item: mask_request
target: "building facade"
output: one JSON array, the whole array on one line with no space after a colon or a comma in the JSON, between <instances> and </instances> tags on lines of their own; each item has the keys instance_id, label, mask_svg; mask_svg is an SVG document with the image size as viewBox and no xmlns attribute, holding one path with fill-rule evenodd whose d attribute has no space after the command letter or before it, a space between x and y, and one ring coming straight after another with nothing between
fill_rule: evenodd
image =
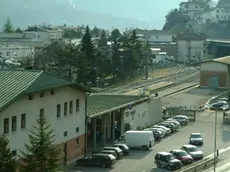
<instances>
[{"instance_id":1,"label":"building facade","mask_svg":"<svg viewBox=\"0 0 230 172\"><path fill-rule=\"evenodd\" d=\"M204 12L199 15L199 19L198 23L200 24L204 24L215 23L218 21L218 17L217 12L218 10L215 8L208 10Z\"/></svg>"},{"instance_id":2,"label":"building facade","mask_svg":"<svg viewBox=\"0 0 230 172\"><path fill-rule=\"evenodd\" d=\"M3 59L8 60L6 59L11 59L20 60L26 57L32 57L34 54L34 47L32 46L22 46L18 45L2 46L0 44L0 58Z\"/></svg>"},{"instance_id":3,"label":"building facade","mask_svg":"<svg viewBox=\"0 0 230 172\"><path fill-rule=\"evenodd\" d=\"M206 39L205 35L201 34L191 33L183 33L178 35L177 36L177 52L178 50L177 60L180 61L184 62L188 60L196 61L203 60L204 58L205 53L206 49Z\"/></svg>"},{"instance_id":4,"label":"building facade","mask_svg":"<svg viewBox=\"0 0 230 172\"><path fill-rule=\"evenodd\" d=\"M56 143L63 150L62 154L63 162L67 163L75 158L83 156L85 151L85 105L86 89L70 82L41 71L20 71L0 70L0 78L5 78L4 84L1 84L1 93L2 97L0 109L0 121L1 123L0 132L5 134L9 140L9 145L11 149L15 154L20 155L20 150L25 150L25 143L28 143L29 139L28 135L33 128L39 115L43 115L46 116L51 125L51 126L54 131Z\"/></svg>"},{"instance_id":5,"label":"building facade","mask_svg":"<svg viewBox=\"0 0 230 172\"><path fill-rule=\"evenodd\" d=\"M229 88L230 86L230 58L229 56L227 57L219 58L214 60L203 62L205 63L201 63L200 72L200 87L203 88L211 88L215 89L220 88Z\"/></svg>"},{"instance_id":6,"label":"building facade","mask_svg":"<svg viewBox=\"0 0 230 172\"><path fill-rule=\"evenodd\" d=\"M179 4L179 10L183 15L187 16L191 19L195 20L198 19L200 13L204 12L208 9L210 8L210 1L212 0L187 0L189 1L184 1Z\"/></svg>"},{"instance_id":7,"label":"building facade","mask_svg":"<svg viewBox=\"0 0 230 172\"><path fill-rule=\"evenodd\" d=\"M172 41L172 34L169 33L165 31L159 31L161 30L157 31L159 30L155 30L148 33L148 40L150 44L153 43L171 43Z\"/></svg>"},{"instance_id":8,"label":"building facade","mask_svg":"<svg viewBox=\"0 0 230 172\"><path fill-rule=\"evenodd\" d=\"M216 7L216 17L218 21L230 21L230 2L227 0L219 0L219 1Z\"/></svg>"}]
</instances>

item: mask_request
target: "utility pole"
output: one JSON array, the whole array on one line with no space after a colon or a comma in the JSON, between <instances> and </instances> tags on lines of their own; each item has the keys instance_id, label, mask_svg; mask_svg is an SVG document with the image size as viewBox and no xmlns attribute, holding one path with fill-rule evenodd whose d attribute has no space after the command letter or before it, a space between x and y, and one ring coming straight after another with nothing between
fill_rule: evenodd
<instances>
[{"instance_id":1,"label":"utility pole","mask_svg":"<svg viewBox=\"0 0 230 172\"><path fill-rule=\"evenodd\" d=\"M215 132L214 137L214 172L216 172L216 165L217 151L216 145L217 139L217 112L215 109L215 129L214 134Z\"/></svg>"},{"instance_id":2,"label":"utility pole","mask_svg":"<svg viewBox=\"0 0 230 172\"><path fill-rule=\"evenodd\" d=\"M149 58L148 54L145 54L145 78L147 81L148 77L148 56Z\"/></svg>"}]
</instances>

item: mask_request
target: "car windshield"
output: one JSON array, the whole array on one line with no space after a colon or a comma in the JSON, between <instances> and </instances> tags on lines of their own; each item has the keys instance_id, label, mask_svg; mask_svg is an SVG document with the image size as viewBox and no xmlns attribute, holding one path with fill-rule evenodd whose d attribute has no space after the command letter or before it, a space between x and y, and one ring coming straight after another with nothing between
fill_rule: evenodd
<instances>
[{"instance_id":1,"label":"car windshield","mask_svg":"<svg viewBox=\"0 0 230 172\"><path fill-rule=\"evenodd\" d=\"M111 154L108 154L109 158L113 160L113 159L117 159Z\"/></svg>"},{"instance_id":2,"label":"car windshield","mask_svg":"<svg viewBox=\"0 0 230 172\"><path fill-rule=\"evenodd\" d=\"M174 159L176 158L172 155L167 155L166 157L167 161L169 161Z\"/></svg>"},{"instance_id":3,"label":"car windshield","mask_svg":"<svg viewBox=\"0 0 230 172\"><path fill-rule=\"evenodd\" d=\"M199 134L193 134L192 133L191 138L201 138L201 135Z\"/></svg>"},{"instance_id":4,"label":"car windshield","mask_svg":"<svg viewBox=\"0 0 230 172\"><path fill-rule=\"evenodd\" d=\"M125 149L129 149L127 145L124 144L123 146Z\"/></svg>"},{"instance_id":5,"label":"car windshield","mask_svg":"<svg viewBox=\"0 0 230 172\"><path fill-rule=\"evenodd\" d=\"M122 152L122 150L120 148L116 147L115 148L117 152Z\"/></svg>"},{"instance_id":6,"label":"car windshield","mask_svg":"<svg viewBox=\"0 0 230 172\"><path fill-rule=\"evenodd\" d=\"M188 152L196 152L197 150L197 148L195 147L191 147L187 149L190 151Z\"/></svg>"}]
</instances>

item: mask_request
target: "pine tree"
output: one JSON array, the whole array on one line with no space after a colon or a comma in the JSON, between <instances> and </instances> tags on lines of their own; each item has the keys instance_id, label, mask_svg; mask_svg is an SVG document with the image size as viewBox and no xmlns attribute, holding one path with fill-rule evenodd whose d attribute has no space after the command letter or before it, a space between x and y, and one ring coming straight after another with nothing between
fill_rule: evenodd
<instances>
[{"instance_id":1,"label":"pine tree","mask_svg":"<svg viewBox=\"0 0 230 172\"><path fill-rule=\"evenodd\" d=\"M37 125L33 126L34 131L32 131L29 135L29 144L25 144L25 147L26 151L21 151L22 155L21 158L23 162L20 167L21 172L54 172L58 169L60 161L60 150L56 147L53 131L50 124L44 116L39 116L37 120Z\"/></svg>"},{"instance_id":2,"label":"pine tree","mask_svg":"<svg viewBox=\"0 0 230 172\"><path fill-rule=\"evenodd\" d=\"M16 172L17 164L16 160L15 160L11 151L8 144L9 144L9 140L5 137L6 136L2 134L0 137L0 171L3 172Z\"/></svg>"},{"instance_id":3,"label":"pine tree","mask_svg":"<svg viewBox=\"0 0 230 172\"><path fill-rule=\"evenodd\" d=\"M4 26L3 32L7 33L11 33L15 31L14 30L13 26L9 17L8 17Z\"/></svg>"},{"instance_id":4,"label":"pine tree","mask_svg":"<svg viewBox=\"0 0 230 172\"><path fill-rule=\"evenodd\" d=\"M105 30L102 30L100 37L100 39L98 45L100 47L106 47L107 45L107 39L106 35Z\"/></svg>"},{"instance_id":5,"label":"pine tree","mask_svg":"<svg viewBox=\"0 0 230 172\"><path fill-rule=\"evenodd\" d=\"M85 55L86 57L88 62L89 62L91 70L90 68L90 70L88 78L89 80L90 81L94 83L96 80L97 75L97 71L95 71L99 69L96 69L96 51L93 40L92 41L92 36L91 36L89 27L87 25L85 33L82 38L81 43L81 50Z\"/></svg>"}]
</instances>

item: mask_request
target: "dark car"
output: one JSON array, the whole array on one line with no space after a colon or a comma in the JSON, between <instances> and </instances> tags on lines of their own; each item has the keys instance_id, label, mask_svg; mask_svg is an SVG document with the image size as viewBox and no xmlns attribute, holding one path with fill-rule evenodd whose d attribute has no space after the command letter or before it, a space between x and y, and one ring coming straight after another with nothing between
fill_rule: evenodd
<instances>
[{"instance_id":1,"label":"dark car","mask_svg":"<svg viewBox=\"0 0 230 172\"><path fill-rule=\"evenodd\" d=\"M182 164L180 160L177 159L173 156L174 155L168 152L160 152L156 154L155 157L155 164L156 164L158 168L167 168L169 170L176 170L181 168Z\"/></svg>"},{"instance_id":2,"label":"dark car","mask_svg":"<svg viewBox=\"0 0 230 172\"><path fill-rule=\"evenodd\" d=\"M174 124L170 123L166 123L162 122L163 123L158 124L164 126L170 129L172 134L173 133L176 131L176 128Z\"/></svg>"},{"instance_id":3,"label":"dark car","mask_svg":"<svg viewBox=\"0 0 230 172\"><path fill-rule=\"evenodd\" d=\"M211 110L223 110L224 111L229 110L229 104L225 101L218 101L218 102L211 104L210 107Z\"/></svg>"},{"instance_id":4,"label":"dark car","mask_svg":"<svg viewBox=\"0 0 230 172\"><path fill-rule=\"evenodd\" d=\"M193 158L186 152L183 150L173 150L169 152L172 153L175 157L175 158L179 160L184 164L191 164L193 162Z\"/></svg>"},{"instance_id":5,"label":"dark car","mask_svg":"<svg viewBox=\"0 0 230 172\"><path fill-rule=\"evenodd\" d=\"M112 154L117 160L118 156L117 153L113 150L103 150L99 151L95 151L91 153L93 154L97 154L99 153L106 154Z\"/></svg>"},{"instance_id":6,"label":"dark car","mask_svg":"<svg viewBox=\"0 0 230 172\"><path fill-rule=\"evenodd\" d=\"M189 138L189 144L196 145L203 145L203 138L200 133L192 133Z\"/></svg>"},{"instance_id":7,"label":"dark car","mask_svg":"<svg viewBox=\"0 0 230 172\"><path fill-rule=\"evenodd\" d=\"M122 150L124 155L126 155L130 153L130 149L126 144L118 143L116 144L114 144L113 147L117 147L121 149Z\"/></svg>"},{"instance_id":8,"label":"dark car","mask_svg":"<svg viewBox=\"0 0 230 172\"><path fill-rule=\"evenodd\" d=\"M119 147L105 147L101 150L112 150L116 152L118 157L119 158L124 155L122 151Z\"/></svg>"},{"instance_id":9,"label":"dark car","mask_svg":"<svg viewBox=\"0 0 230 172\"><path fill-rule=\"evenodd\" d=\"M110 167L114 164L116 163L116 159L113 155L109 154L103 154L97 153L99 154L93 154L93 155L82 158L76 161L77 165L82 166L94 166L106 168L106 167Z\"/></svg>"}]
</instances>

